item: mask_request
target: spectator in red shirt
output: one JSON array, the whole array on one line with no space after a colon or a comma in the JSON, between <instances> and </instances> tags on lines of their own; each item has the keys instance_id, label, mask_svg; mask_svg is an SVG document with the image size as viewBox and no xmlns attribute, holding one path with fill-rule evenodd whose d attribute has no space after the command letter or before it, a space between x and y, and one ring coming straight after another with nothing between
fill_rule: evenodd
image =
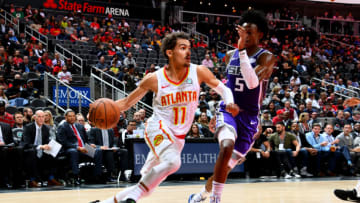
<instances>
[{"instance_id":1,"label":"spectator in red shirt","mask_svg":"<svg viewBox=\"0 0 360 203\"><path fill-rule=\"evenodd\" d=\"M51 68L53 67L52 60L48 57L48 53L46 52L45 52L42 57L38 59L38 63L41 63L41 58L43 58L47 66Z\"/></svg>"},{"instance_id":2,"label":"spectator in red shirt","mask_svg":"<svg viewBox=\"0 0 360 203\"><path fill-rule=\"evenodd\" d=\"M15 53L13 60L14 64L18 67L23 61L22 57L20 55L20 51L18 50L16 50Z\"/></svg>"},{"instance_id":3,"label":"spectator in red shirt","mask_svg":"<svg viewBox=\"0 0 360 203\"><path fill-rule=\"evenodd\" d=\"M281 109L282 110L279 110L275 113L277 114L272 120L274 127L276 124L277 123L283 121L284 118L283 115L285 111Z\"/></svg>"},{"instance_id":4,"label":"spectator in red shirt","mask_svg":"<svg viewBox=\"0 0 360 203\"><path fill-rule=\"evenodd\" d=\"M5 102L1 100L0 101L0 122L6 123L10 125L12 126L10 127L13 127L15 122L15 121L12 115L6 112L5 111Z\"/></svg>"},{"instance_id":5,"label":"spectator in red shirt","mask_svg":"<svg viewBox=\"0 0 360 203\"><path fill-rule=\"evenodd\" d=\"M101 37L101 42L105 42L108 43L108 42L113 40L112 37L111 37L109 32L105 32L105 35Z\"/></svg>"},{"instance_id":6,"label":"spectator in red shirt","mask_svg":"<svg viewBox=\"0 0 360 203\"><path fill-rule=\"evenodd\" d=\"M55 26L50 29L50 33L51 35L56 37L57 36L61 33L61 29L59 27L58 23L57 23L54 25Z\"/></svg>"},{"instance_id":7,"label":"spectator in red shirt","mask_svg":"<svg viewBox=\"0 0 360 203\"><path fill-rule=\"evenodd\" d=\"M90 25L91 28L95 30L98 30L100 27L99 23L97 21L97 17L94 17L93 21Z\"/></svg>"},{"instance_id":8,"label":"spectator in red shirt","mask_svg":"<svg viewBox=\"0 0 360 203\"><path fill-rule=\"evenodd\" d=\"M48 28L47 30L46 24L44 24L39 28L39 32L44 35L47 35L49 32Z\"/></svg>"},{"instance_id":9,"label":"spectator in red shirt","mask_svg":"<svg viewBox=\"0 0 360 203\"><path fill-rule=\"evenodd\" d=\"M62 69L61 62L59 59L53 69L53 75L57 76L57 75Z\"/></svg>"}]
</instances>

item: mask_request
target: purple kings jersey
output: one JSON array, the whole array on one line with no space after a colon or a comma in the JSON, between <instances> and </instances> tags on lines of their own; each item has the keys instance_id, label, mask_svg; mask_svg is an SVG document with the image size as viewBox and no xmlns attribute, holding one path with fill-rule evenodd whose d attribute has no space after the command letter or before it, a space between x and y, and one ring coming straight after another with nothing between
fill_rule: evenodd
<instances>
[{"instance_id":1,"label":"purple kings jersey","mask_svg":"<svg viewBox=\"0 0 360 203\"><path fill-rule=\"evenodd\" d=\"M227 76L228 80L226 86L230 88L232 92L234 97L234 101L242 110L247 111L249 115L258 115L260 107L259 103L262 96L262 81L255 89L248 89L246 85L245 81L241 73L240 65L239 52L237 49L230 59L226 69L227 71ZM267 52L267 50L260 48L259 51L252 56L249 56L249 59L252 66L254 69L257 65L256 61L262 53Z\"/></svg>"}]
</instances>

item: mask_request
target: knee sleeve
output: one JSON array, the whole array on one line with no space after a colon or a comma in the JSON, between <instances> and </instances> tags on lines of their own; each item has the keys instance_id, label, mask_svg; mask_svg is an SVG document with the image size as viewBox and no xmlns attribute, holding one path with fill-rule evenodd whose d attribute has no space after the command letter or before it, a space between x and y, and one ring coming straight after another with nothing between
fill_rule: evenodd
<instances>
[{"instance_id":1,"label":"knee sleeve","mask_svg":"<svg viewBox=\"0 0 360 203\"><path fill-rule=\"evenodd\" d=\"M232 129L228 126L226 125L222 127L217 133L219 143L220 143L224 140L227 139L232 140L235 144L236 135L235 130Z\"/></svg>"},{"instance_id":2,"label":"knee sleeve","mask_svg":"<svg viewBox=\"0 0 360 203\"><path fill-rule=\"evenodd\" d=\"M149 189L148 193L151 193L153 189L159 185L162 181L166 179L168 175L170 175L175 172L180 168L181 164L180 154L174 151L172 152L166 152L166 154L160 155L160 163L157 165L151 168L149 172L144 175L141 179L140 182L144 183L147 188Z\"/></svg>"}]
</instances>

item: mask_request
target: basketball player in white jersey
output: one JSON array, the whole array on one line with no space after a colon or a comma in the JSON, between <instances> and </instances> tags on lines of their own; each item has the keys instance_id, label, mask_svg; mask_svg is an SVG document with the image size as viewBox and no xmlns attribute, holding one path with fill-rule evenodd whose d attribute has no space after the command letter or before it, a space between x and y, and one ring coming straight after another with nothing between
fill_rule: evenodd
<instances>
[{"instance_id":1,"label":"basketball player in white jersey","mask_svg":"<svg viewBox=\"0 0 360 203\"><path fill-rule=\"evenodd\" d=\"M360 180L358 180L358 182L356 186L355 186L353 190L346 190L338 189L334 190L334 192L335 196L342 200L356 202L360 202ZM352 107L356 106L360 104L360 99L358 98L354 98L355 97L345 100L343 105L347 107Z\"/></svg>"},{"instance_id":2,"label":"basketball player in white jersey","mask_svg":"<svg viewBox=\"0 0 360 203\"><path fill-rule=\"evenodd\" d=\"M161 50L164 55L168 58L169 64L167 68L162 68L155 72L145 76L138 86L128 97L116 101L119 106L121 111L125 111L135 104L149 91L155 92L153 103L154 113L148 120L146 124L145 135L145 140L150 149L147 159L141 171L142 176L138 184L122 191L103 202L108 203L120 202L127 203L133 203L137 201L141 198L151 194L156 187L171 174L175 172L180 168L181 162L181 152L183 148L185 135L189 130L193 121L198 102L200 84L204 82L210 87L214 89L223 99L226 105L226 110L234 116L238 114L239 108L234 102L233 96L230 90L223 84L204 66L198 66L190 63L191 47L188 35L180 32L167 35L163 40Z\"/></svg>"}]
</instances>

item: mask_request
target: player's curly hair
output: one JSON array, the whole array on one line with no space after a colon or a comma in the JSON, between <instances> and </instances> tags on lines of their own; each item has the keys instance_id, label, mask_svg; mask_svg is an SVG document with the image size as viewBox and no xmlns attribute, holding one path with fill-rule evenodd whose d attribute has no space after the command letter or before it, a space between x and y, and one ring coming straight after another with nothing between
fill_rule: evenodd
<instances>
[{"instance_id":1,"label":"player's curly hair","mask_svg":"<svg viewBox=\"0 0 360 203\"><path fill-rule=\"evenodd\" d=\"M241 17L239 25L243 25L244 23L248 23L255 24L260 32L262 32L266 37L268 30L268 23L264 13L260 11L252 9L251 9L244 12Z\"/></svg>"},{"instance_id":2,"label":"player's curly hair","mask_svg":"<svg viewBox=\"0 0 360 203\"><path fill-rule=\"evenodd\" d=\"M183 39L190 40L190 36L187 34L183 32L176 32L169 34L165 36L162 40L161 49L161 51L166 58L168 59L168 56L166 54L166 50L173 50L175 48L177 41L177 39Z\"/></svg>"}]
</instances>

